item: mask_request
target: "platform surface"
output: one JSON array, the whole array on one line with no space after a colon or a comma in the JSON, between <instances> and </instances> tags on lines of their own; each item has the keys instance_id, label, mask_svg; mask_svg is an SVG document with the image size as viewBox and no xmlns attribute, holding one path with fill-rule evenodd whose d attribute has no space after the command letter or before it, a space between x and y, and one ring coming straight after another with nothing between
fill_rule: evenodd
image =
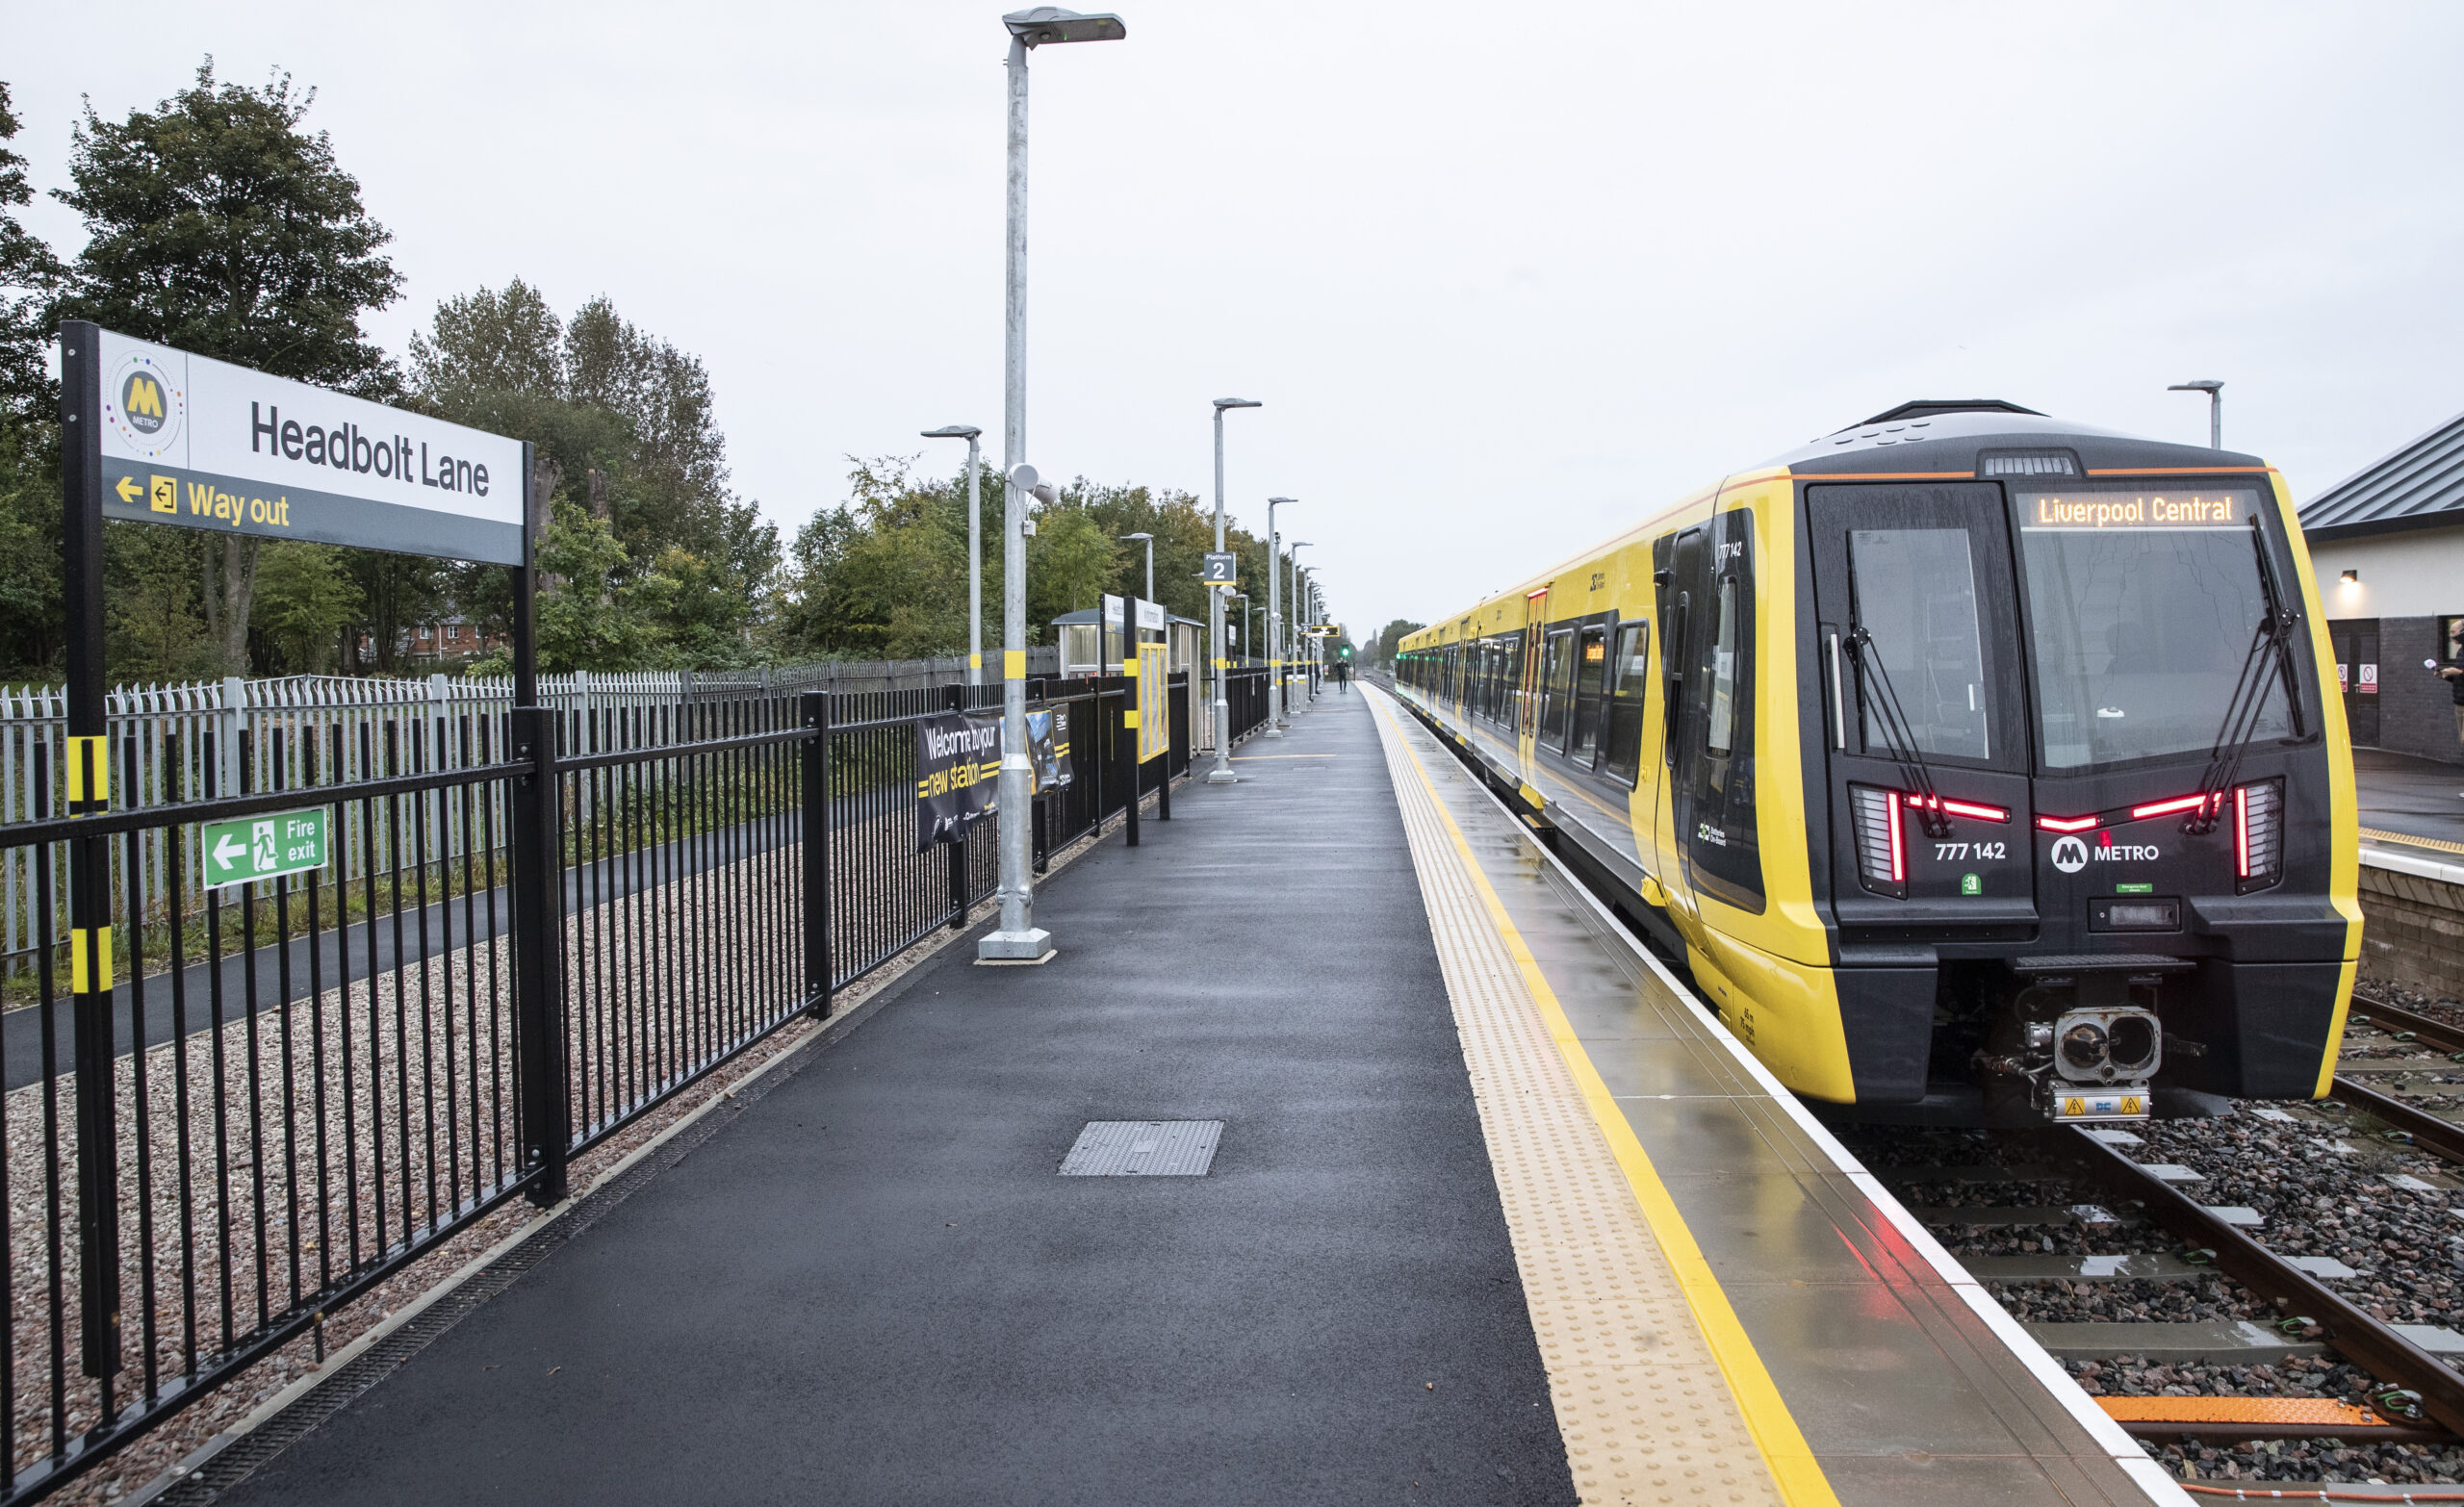
<instances>
[{"instance_id":1,"label":"platform surface","mask_svg":"<svg viewBox=\"0 0 2464 1507\"><path fill-rule=\"evenodd\" d=\"M1303 715L1290 739L1247 744L1232 786L1185 785L1134 851L1115 837L1040 886L1037 912L1061 953L1041 968L976 968L963 946L924 966L899 999L222 1500L255 1504L510 1503L1571 1503L1576 1497L1375 732L1356 693L1349 712ZM1223 1120L1220 1143L1205 1178L1059 1177L1058 1168L1090 1120Z\"/></svg>"},{"instance_id":2,"label":"platform surface","mask_svg":"<svg viewBox=\"0 0 2464 1507\"><path fill-rule=\"evenodd\" d=\"M1247 744L1233 786L1186 785L1134 851L1115 837L1040 887L1038 913L1062 954L1042 968L980 968L957 948L919 968L900 995L513 1285L221 1499L238 1502L1457 1503L2127 1503L2187 1500L1960 1275L1865 1176L1635 950L1463 768L1392 701L1363 690L1322 697L1283 740ZM1215 1135L1205 1176L1060 1176L1091 1121L1220 1121L1154 1144L1098 1132L1074 1166L1183 1165Z\"/></svg>"},{"instance_id":3,"label":"platform surface","mask_svg":"<svg viewBox=\"0 0 2464 1507\"><path fill-rule=\"evenodd\" d=\"M2405 754L2371 749L2353 750L2360 824L2367 841L2425 856L2444 854L2451 863L2464 853L2464 767Z\"/></svg>"}]
</instances>

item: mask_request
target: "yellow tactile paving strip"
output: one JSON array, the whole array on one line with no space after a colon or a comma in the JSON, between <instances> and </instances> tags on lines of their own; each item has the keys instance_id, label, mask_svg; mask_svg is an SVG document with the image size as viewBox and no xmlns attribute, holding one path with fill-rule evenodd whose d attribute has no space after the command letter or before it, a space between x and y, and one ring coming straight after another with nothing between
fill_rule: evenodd
<instances>
[{"instance_id":1,"label":"yellow tactile paving strip","mask_svg":"<svg viewBox=\"0 0 2464 1507\"><path fill-rule=\"evenodd\" d=\"M1781 1492L1674 1270L1552 1032L1449 820L1381 704L1378 721L1531 1315L1576 1485L1585 1504L1828 1501L1828 1488Z\"/></svg>"}]
</instances>

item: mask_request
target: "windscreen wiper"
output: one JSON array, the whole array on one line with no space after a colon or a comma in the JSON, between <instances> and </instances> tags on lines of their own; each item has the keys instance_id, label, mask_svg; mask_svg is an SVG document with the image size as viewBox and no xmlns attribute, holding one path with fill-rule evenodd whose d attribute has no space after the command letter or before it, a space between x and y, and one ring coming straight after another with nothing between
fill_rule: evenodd
<instances>
[{"instance_id":1,"label":"windscreen wiper","mask_svg":"<svg viewBox=\"0 0 2464 1507\"><path fill-rule=\"evenodd\" d=\"M2264 615L2254 630L2202 779L2199 803L2183 824L2185 835L2205 835L2220 823L2225 796L2236 782L2240 761L2264 711L2272 680L2283 686L2293 736L2305 736L2290 644L2301 614L2286 605L2258 514L2249 519L2253 548L2264 599Z\"/></svg>"},{"instance_id":2,"label":"windscreen wiper","mask_svg":"<svg viewBox=\"0 0 2464 1507\"><path fill-rule=\"evenodd\" d=\"M1928 768L1920 754L1878 650L1862 624L1852 620L1848 642L1858 669L1859 710L1865 708L1868 673L1877 693L1873 705L1887 753L1909 785L1925 833L1937 842L1951 836L1951 828Z\"/></svg>"}]
</instances>

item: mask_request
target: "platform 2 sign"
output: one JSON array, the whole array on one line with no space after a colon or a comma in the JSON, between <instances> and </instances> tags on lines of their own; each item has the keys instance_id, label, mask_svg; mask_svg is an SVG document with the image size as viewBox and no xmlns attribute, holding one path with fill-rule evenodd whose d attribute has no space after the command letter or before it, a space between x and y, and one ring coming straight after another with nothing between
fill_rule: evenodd
<instances>
[{"instance_id":1,"label":"platform 2 sign","mask_svg":"<svg viewBox=\"0 0 2464 1507\"><path fill-rule=\"evenodd\" d=\"M1233 552L1210 552L1204 555L1201 579L1203 584L1213 587L1230 588L1237 585L1238 556Z\"/></svg>"},{"instance_id":2,"label":"platform 2 sign","mask_svg":"<svg viewBox=\"0 0 2464 1507\"><path fill-rule=\"evenodd\" d=\"M321 869L330 859L328 813L321 807L200 825L198 847L203 881L206 888L220 888Z\"/></svg>"},{"instance_id":3,"label":"platform 2 sign","mask_svg":"<svg viewBox=\"0 0 2464 1507\"><path fill-rule=\"evenodd\" d=\"M952 712L926 717L916 724L916 852L922 852L938 843L962 841L966 830L980 816L996 809L1002 725L997 716Z\"/></svg>"},{"instance_id":4,"label":"platform 2 sign","mask_svg":"<svg viewBox=\"0 0 2464 1507\"><path fill-rule=\"evenodd\" d=\"M103 330L96 342L98 391L89 398L105 518L500 564L522 564L525 480L522 443Z\"/></svg>"}]
</instances>

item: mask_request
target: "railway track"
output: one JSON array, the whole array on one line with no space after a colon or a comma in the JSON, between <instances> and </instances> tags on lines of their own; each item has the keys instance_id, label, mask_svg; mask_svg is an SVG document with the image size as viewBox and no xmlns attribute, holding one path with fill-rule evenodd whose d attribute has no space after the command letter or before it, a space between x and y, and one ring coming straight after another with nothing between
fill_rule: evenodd
<instances>
[{"instance_id":1,"label":"railway track","mask_svg":"<svg viewBox=\"0 0 2464 1507\"><path fill-rule=\"evenodd\" d=\"M2464 1296L2449 1279L2464 1267L2464 1239L2446 1246L2422 1232L2442 1220L2464 1238L2464 1171L2447 1178L2423 1154L2464 1165L2464 1128L2364 1080L2366 1076L2464 1080L2464 1029L2381 999L2357 997L2349 1057L2359 1055L2364 1073L2339 1072L2325 1106L2246 1107L2220 1122L2164 1122L2136 1133L2070 1128L2003 1134L1857 1130L1858 1150L2022 1320L2114 1312L2240 1315L2197 1328L2233 1334L2270 1360L2127 1358L2164 1353L2155 1338L2192 1327L2164 1321L2031 1324L2097 1391L2101 1406L2172 1469L2194 1464L2201 1486L2317 1487L2316 1474L2436 1489L2464 1476L2464 1376L2437 1352L2458 1338L2439 1324L2401 1324L2405 1300L2433 1276L2441 1290L2427 1315L2464 1327ZM2252 1166L2273 1167L2268 1196L2243 1194L2270 1211L2208 1205L2191 1192L2207 1175L2166 1158L2203 1162L2225 1188L2248 1186ZM2152 1297L2083 1300L2125 1281ZM2400 1267L2404 1290L2391 1297L2379 1266ZM2080 1345L2113 1340L2107 1358L2090 1359ZM1925 1142L1915 1164L1883 1165ZM2353 1264L2302 1252L2340 1249ZM2229 1460L2241 1463L2240 1475L2212 1474Z\"/></svg>"}]
</instances>

